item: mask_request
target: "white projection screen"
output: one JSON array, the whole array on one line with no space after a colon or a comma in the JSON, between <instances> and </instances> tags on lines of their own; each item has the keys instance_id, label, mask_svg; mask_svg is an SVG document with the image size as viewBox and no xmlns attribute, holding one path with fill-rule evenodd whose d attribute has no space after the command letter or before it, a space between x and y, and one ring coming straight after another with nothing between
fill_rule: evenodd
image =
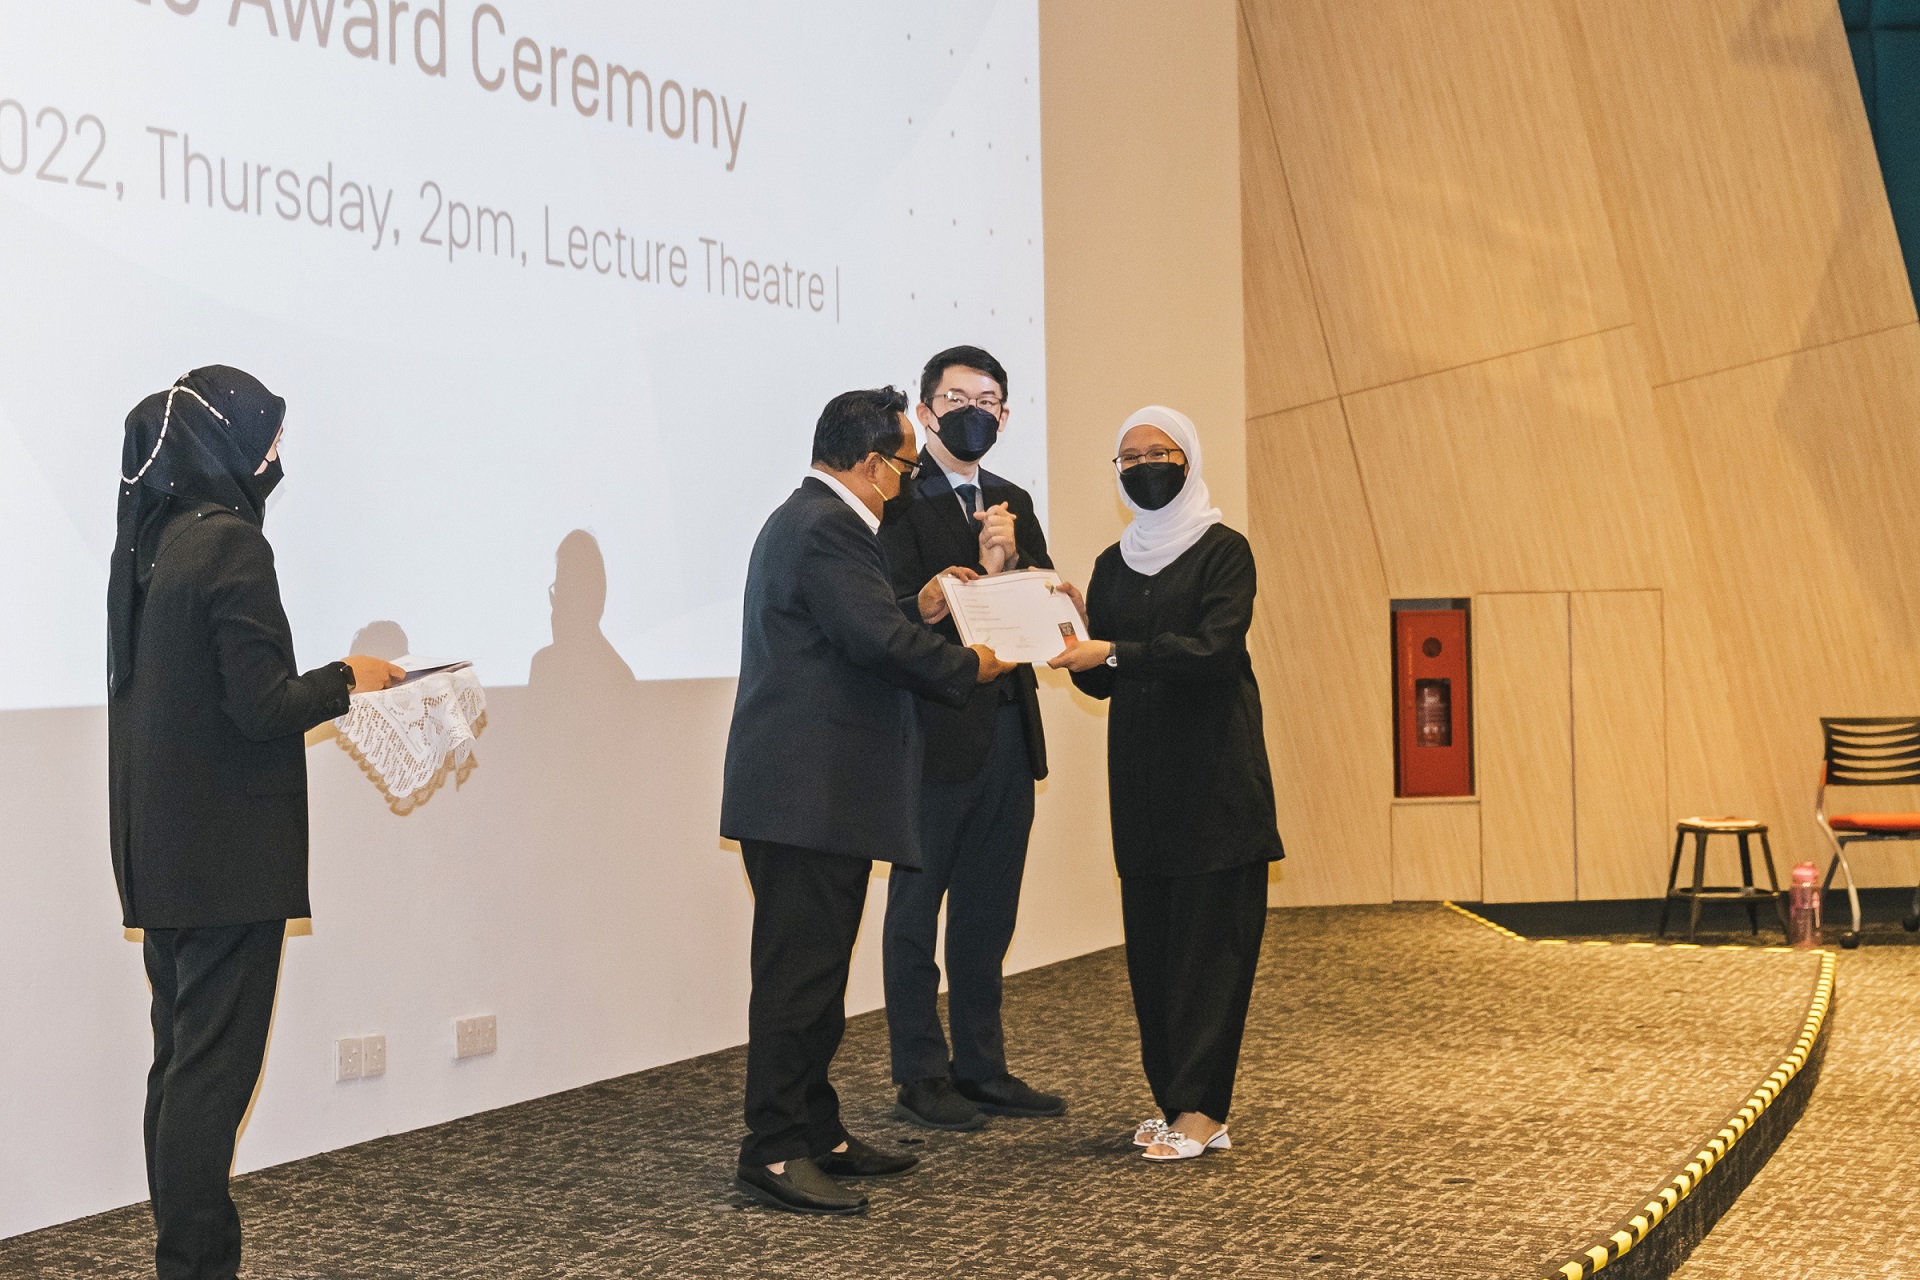
<instances>
[{"instance_id":1,"label":"white projection screen","mask_svg":"<svg viewBox=\"0 0 1920 1280\"><path fill-rule=\"evenodd\" d=\"M549 596L560 542L578 528L596 539L608 578L602 632L640 680L733 675L745 561L760 524L805 469L813 423L829 396L851 387L913 383L926 356L956 342L986 346L1009 368L1012 418L986 465L1045 498L1044 370L1036 0L689 3L685 0L0 0L0 547L0 709L96 705L104 700L104 596L123 419L134 402L200 364L245 367L288 400L285 476L266 520L303 666L339 657L369 622L397 622L413 652L474 659L488 684L525 684L532 656L552 639Z\"/></svg>"}]
</instances>

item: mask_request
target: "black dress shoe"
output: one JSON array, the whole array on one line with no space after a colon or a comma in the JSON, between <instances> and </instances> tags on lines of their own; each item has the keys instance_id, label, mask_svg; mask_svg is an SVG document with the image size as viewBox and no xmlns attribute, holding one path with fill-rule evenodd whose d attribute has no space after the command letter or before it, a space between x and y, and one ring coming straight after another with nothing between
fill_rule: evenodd
<instances>
[{"instance_id":1,"label":"black dress shoe","mask_svg":"<svg viewBox=\"0 0 1920 1280\"><path fill-rule=\"evenodd\" d=\"M955 1079L954 1088L960 1095L976 1104L982 1111L995 1114L1029 1117L1049 1117L1063 1115L1066 1110L1066 1102L1062 1097L1038 1091L1010 1074L995 1080L980 1082Z\"/></svg>"},{"instance_id":2,"label":"black dress shoe","mask_svg":"<svg viewBox=\"0 0 1920 1280\"><path fill-rule=\"evenodd\" d=\"M894 1110L894 1116L918 1127L952 1131L974 1131L987 1123L987 1119L973 1103L958 1093L949 1079L939 1077L901 1085Z\"/></svg>"},{"instance_id":3,"label":"black dress shoe","mask_svg":"<svg viewBox=\"0 0 1920 1280\"><path fill-rule=\"evenodd\" d=\"M866 1196L834 1182L811 1160L803 1157L786 1161L785 1171L777 1175L763 1165L739 1165L734 1182L736 1189L774 1208L802 1214L847 1215L865 1213L869 1202Z\"/></svg>"},{"instance_id":4,"label":"black dress shoe","mask_svg":"<svg viewBox=\"0 0 1920 1280\"><path fill-rule=\"evenodd\" d=\"M834 1178L866 1178L890 1176L906 1172L919 1163L919 1157L904 1153L890 1155L879 1151L857 1138L849 1136L846 1150L827 1153L815 1158L815 1163L821 1171Z\"/></svg>"}]
</instances>

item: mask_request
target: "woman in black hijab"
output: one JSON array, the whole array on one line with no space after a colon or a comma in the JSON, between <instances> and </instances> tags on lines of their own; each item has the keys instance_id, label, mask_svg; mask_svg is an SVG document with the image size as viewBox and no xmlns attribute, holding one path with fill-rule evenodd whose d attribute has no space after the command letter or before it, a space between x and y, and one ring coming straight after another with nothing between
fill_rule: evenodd
<instances>
[{"instance_id":1,"label":"woman in black hijab","mask_svg":"<svg viewBox=\"0 0 1920 1280\"><path fill-rule=\"evenodd\" d=\"M236 1135L263 1062L287 918L308 916L305 731L347 710L350 691L382 689L402 673L383 660L356 656L299 674L263 522L267 497L282 476L277 452L286 403L244 371L211 365L142 401L127 418L115 545L108 592L110 823L113 864L126 927L143 929L155 1045L145 1116L145 1141L159 1280L232 1280L240 1260L240 1224L227 1187Z\"/></svg>"}]
</instances>

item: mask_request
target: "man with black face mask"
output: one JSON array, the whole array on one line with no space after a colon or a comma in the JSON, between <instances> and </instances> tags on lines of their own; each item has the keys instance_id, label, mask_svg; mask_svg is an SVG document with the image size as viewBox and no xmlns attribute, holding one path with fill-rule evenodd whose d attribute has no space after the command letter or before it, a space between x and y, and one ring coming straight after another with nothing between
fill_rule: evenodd
<instances>
[{"instance_id":1,"label":"man with black face mask","mask_svg":"<svg viewBox=\"0 0 1920 1280\"><path fill-rule=\"evenodd\" d=\"M1047 771L1035 676L1025 665L974 691L966 706L955 708L922 697L918 705L926 743L920 806L923 864L919 869L895 868L890 877L883 949L893 1077L899 1089L895 1115L919 1126L951 1130L975 1130L987 1121L983 1113L1049 1117L1065 1112L1064 1100L1030 1087L1008 1071L1001 1018L1002 963L1013 933L1034 807L1034 785ZM909 617L919 618L918 591L943 566L961 564L983 574L1052 566L1029 493L979 466L1008 420L1006 371L990 353L960 345L934 355L922 373L917 417L926 438L918 474L880 531L896 593ZM936 996L941 974L934 952L943 897L947 908L946 954L952 1051L938 1019ZM949 619L938 629L959 638Z\"/></svg>"}]
</instances>

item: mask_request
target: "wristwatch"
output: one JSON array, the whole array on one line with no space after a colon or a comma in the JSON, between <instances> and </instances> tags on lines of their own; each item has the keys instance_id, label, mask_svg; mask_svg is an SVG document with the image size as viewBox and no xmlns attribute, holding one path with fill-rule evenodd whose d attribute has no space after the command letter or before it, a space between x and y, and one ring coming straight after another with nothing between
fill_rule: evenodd
<instances>
[{"instance_id":1,"label":"wristwatch","mask_svg":"<svg viewBox=\"0 0 1920 1280\"><path fill-rule=\"evenodd\" d=\"M1117 668L1118 664L1117 657L1117 645L1110 647L1110 651L1104 661L1104 665L1113 668Z\"/></svg>"}]
</instances>

